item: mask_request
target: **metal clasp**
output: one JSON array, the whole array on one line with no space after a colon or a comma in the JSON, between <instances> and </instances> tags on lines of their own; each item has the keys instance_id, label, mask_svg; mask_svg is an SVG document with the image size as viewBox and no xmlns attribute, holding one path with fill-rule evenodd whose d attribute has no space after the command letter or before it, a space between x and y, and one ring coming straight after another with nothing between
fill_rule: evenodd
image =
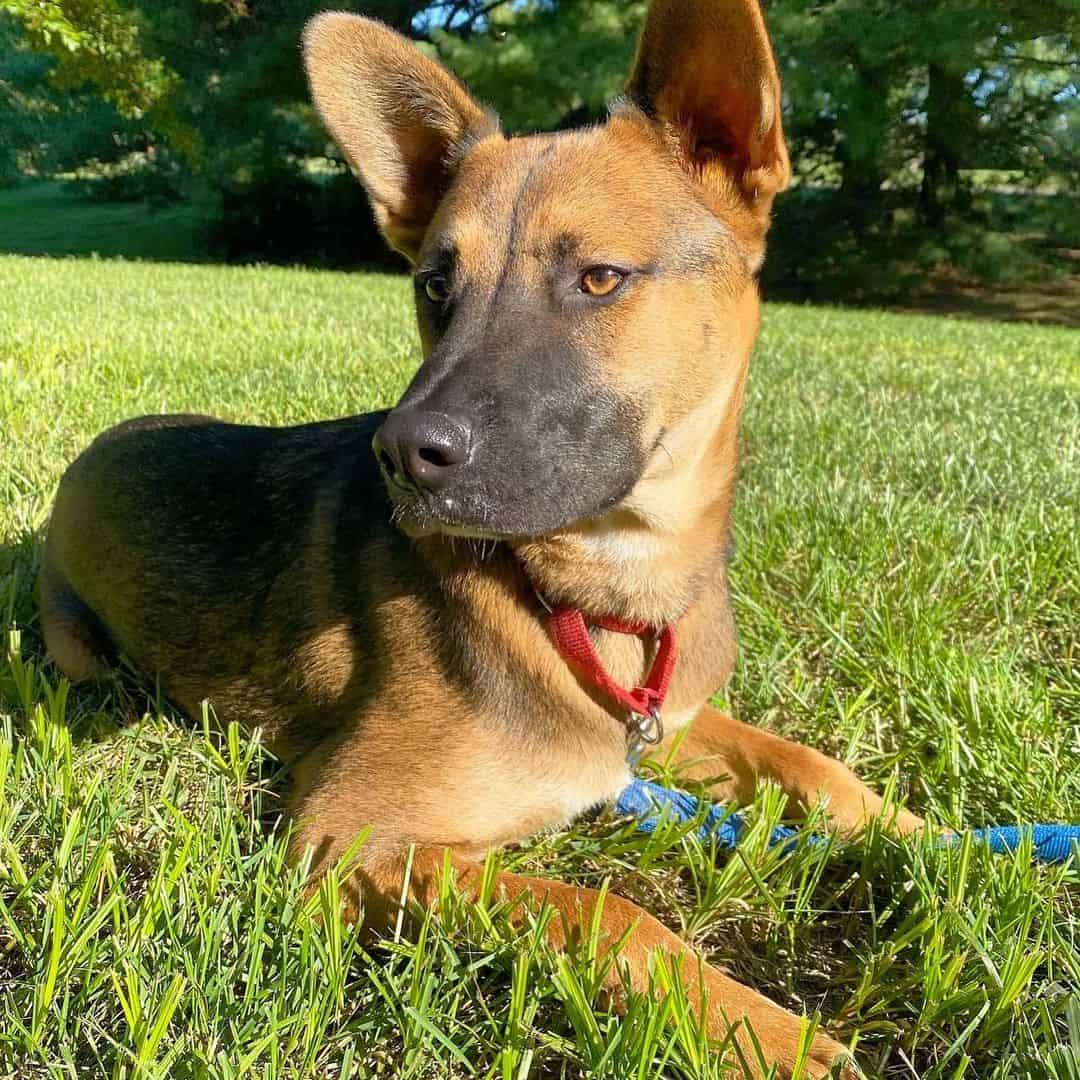
<instances>
[{"instance_id":1,"label":"metal clasp","mask_svg":"<svg viewBox=\"0 0 1080 1080\"><path fill-rule=\"evenodd\" d=\"M635 728L638 735L642 741L649 745L657 745L663 740L664 731L660 709L654 705L649 707L648 715L633 714L636 718Z\"/></svg>"},{"instance_id":2,"label":"metal clasp","mask_svg":"<svg viewBox=\"0 0 1080 1080\"><path fill-rule=\"evenodd\" d=\"M646 747L658 745L663 739L664 731L660 709L654 705L649 707L648 714L641 714L631 711L627 722L628 742L628 760L635 765L643 754Z\"/></svg>"},{"instance_id":3,"label":"metal clasp","mask_svg":"<svg viewBox=\"0 0 1080 1080\"><path fill-rule=\"evenodd\" d=\"M646 715L630 711L627 725L628 744L627 749L627 761L631 768L635 767L643 755L647 746L654 746L660 743L665 735L660 711L655 705L650 707Z\"/></svg>"}]
</instances>

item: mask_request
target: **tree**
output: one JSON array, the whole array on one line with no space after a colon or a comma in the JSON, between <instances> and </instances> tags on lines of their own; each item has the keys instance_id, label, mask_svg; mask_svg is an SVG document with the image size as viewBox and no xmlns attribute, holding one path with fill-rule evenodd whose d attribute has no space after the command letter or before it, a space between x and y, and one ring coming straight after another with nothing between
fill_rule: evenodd
<instances>
[{"instance_id":1,"label":"tree","mask_svg":"<svg viewBox=\"0 0 1080 1080\"><path fill-rule=\"evenodd\" d=\"M59 89L53 76L56 62L47 54L31 49L21 28L10 15L0 12L0 186L14 183L27 176L45 176L77 168L89 159L112 161L139 143L141 132L138 123L125 118L97 93Z\"/></svg>"},{"instance_id":2,"label":"tree","mask_svg":"<svg viewBox=\"0 0 1080 1080\"><path fill-rule=\"evenodd\" d=\"M927 223L940 226L948 212L963 209L967 200L962 171L982 166L987 157L1008 158L1031 178L1057 169L1063 182L1075 178L1080 160L1075 140L1065 141L1073 126L1063 118L1077 108L1077 39L1080 34L1080 7L1075 0L1003 0L993 5L977 0L942 0L930 6L919 0L826 0L811 7L802 0L773 0L769 17L784 66L792 115L789 127L794 138L833 155L841 168L841 189L849 198L872 199L886 181L903 182L903 174L918 175L921 211ZM1017 130L1016 117L1022 114L1031 126L1024 134ZM1022 155L1013 154L1009 142L1026 148Z\"/></svg>"},{"instance_id":3,"label":"tree","mask_svg":"<svg viewBox=\"0 0 1080 1080\"><path fill-rule=\"evenodd\" d=\"M481 26L464 35L457 30L439 30L432 34L440 56L482 100L497 111L506 130L516 132L558 128L601 119L609 102L621 92L648 4L642 0L562 0L558 5L529 0L492 9Z\"/></svg>"},{"instance_id":4,"label":"tree","mask_svg":"<svg viewBox=\"0 0 1080 1080\"><path fill-rule=\"evenodd\" d=\"M76 91L91 86L124 117L137 120L195 165L206 151L214 158L219 137L236 142L240 129L253 127L252 107L263 121L279 106L293 107L307 100L297 47L304 21L327 5L319 0L0 0L0 10L21 24L26 44L54 60L50 77L56 88ZM439 0L434 6L421 0L369 0L363 10L422 40L441 29L468 30L503 0Z\"/></svg>"},{"instance_id":5,"label":"tree","mask_svg":"<svg viewBox=\"0 0 1080 1080\"><path fill-rule=\"evenodd\" d=\"M139 10L123 6L118 0L0 0L0 10L21 23L28 45L55 60L50 75L56 88L76 91L92 83L101 97L126 118L145 120L181 146L191 141L192 133L179 123L171 106L180 83L177 75L161 57L148 53L144 47L143 21ZM225 0L205 0L208 4Z\"/></svg>"}]
</instances>

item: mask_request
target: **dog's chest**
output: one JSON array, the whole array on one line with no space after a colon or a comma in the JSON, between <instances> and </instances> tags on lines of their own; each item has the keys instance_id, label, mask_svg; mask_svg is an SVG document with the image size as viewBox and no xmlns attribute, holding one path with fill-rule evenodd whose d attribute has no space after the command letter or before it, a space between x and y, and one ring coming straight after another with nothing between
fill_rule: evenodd
<instances>
[{"instance_id":1,"label":"dog's chest","mask_svg":"<svg viewBox=\"0 0 1080 1080\"><path fill-rule=\"evenodd\" d=\"M555 725L559 737L540 740L519 727L498 737L490 726L482 747L472 760L470 787L474 794L477 831L485 834L485 844L514 843L542 831L560 828L601 807L613 805L622 791L632 781L636 762L631 754L625 726L609 714L565 715ZM672 734L693 719L694 709L671 710L664 726Z\"/></svg>"},{"instance_id":2,"label":"dog's chest","mask_svg":"<svg viewBox=\"0 0 1080 1080\"><path fill-rule=\"evenodd\" d=\"M601 746L567 745L549 747L504 744L493 754L490 747L474 761L468 785L472 797L459 801L459 806L466 802L465 816L472 820L467 828L478 847L496 846L521 841L539 832L560 828L600 806L612 804L633 776L618 739Z\"/></svg>"}]
</instances>

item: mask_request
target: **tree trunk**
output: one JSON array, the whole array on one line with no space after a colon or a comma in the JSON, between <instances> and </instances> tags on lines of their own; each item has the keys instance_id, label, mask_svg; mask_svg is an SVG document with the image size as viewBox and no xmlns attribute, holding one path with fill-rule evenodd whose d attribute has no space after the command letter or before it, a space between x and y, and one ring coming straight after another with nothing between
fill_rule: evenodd
<instances>
[{"instance_id":1,"label":"tree trunk","mask_svg":"<svg viewBox=\"0 0 1080 1080\"><path fill-rule=\"evenodd\" d=\"M969 97L962 75L947 70L938 64L929 63L923 174L920 196L920 211L925 224L940 228L950 213L963 210L967 204L967 190L960 177L963 141L967 132L964 126L973 123Z\"/></svg>"},{"instance_id":2,"label":"tree trunk","mask_svg":"<svg viewBox=\"0 0 1080 1080\"><path fill-rule=\"evenodd\" d=\"M884 72L874 69L864 69L859 72L865 92L849 102L838 121L842 136L835 151L841 167L841 195L853 224L859 227L863 223L876 218L880 204L881 187L887 177L886 154L892 120L888 107L889 79Z\"/></svg>"},{"instance_id":3,"label":"tree trunk","mask_svg":"<svg viewBox=\"0 0 1080 1080\"><path fill-rule=\"evenodd\" d=\"M855 204L875 203L880 192L885 176L879 161L873 158L845 154L842 150L837 153L842 166L841 183L841 193L845 201Z\"/></svg>"}]
</instances>

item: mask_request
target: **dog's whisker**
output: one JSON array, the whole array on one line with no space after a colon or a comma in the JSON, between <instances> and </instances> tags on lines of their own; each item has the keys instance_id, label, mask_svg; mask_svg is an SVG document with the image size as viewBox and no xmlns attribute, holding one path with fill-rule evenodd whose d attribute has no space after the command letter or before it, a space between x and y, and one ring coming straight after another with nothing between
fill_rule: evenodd
<instances>
[{"instance_id":1,"label":"dog's whisker","mask_svg":"<svg viewBox=\"0 0 1080 1080\"><path fill-rule=\"evenodd\" d=\"M669 461L669 463L673 469L675 465L673 456L661 437L657 440L656 444L657 448L663 450Z\"/></svg>"}]
</instances>

